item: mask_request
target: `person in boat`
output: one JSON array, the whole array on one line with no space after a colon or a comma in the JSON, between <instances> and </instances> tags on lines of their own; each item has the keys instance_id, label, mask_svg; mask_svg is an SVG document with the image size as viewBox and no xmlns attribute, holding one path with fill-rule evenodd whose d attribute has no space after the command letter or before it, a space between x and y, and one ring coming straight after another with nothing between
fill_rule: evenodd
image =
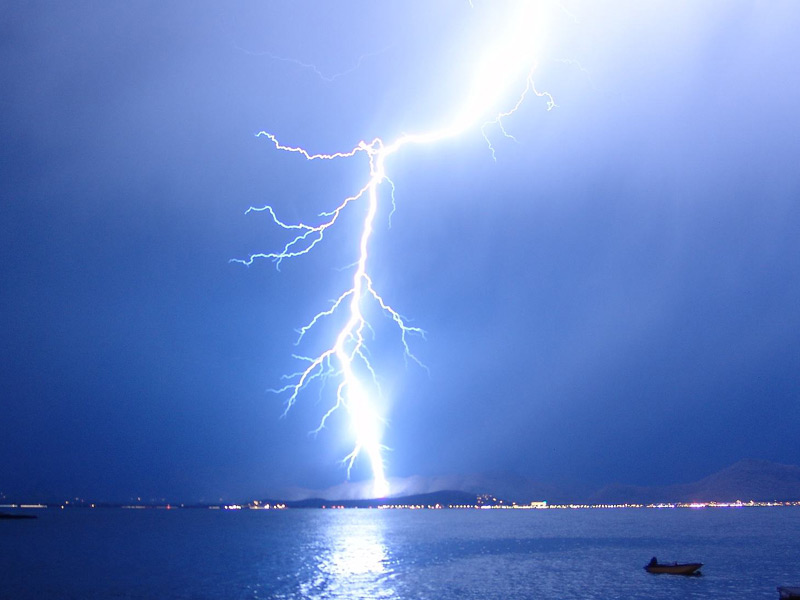
<instances>
[{"instance_id":1,"label":"person in boat","mask_svg":"<svg viewBox=\"0 0 800 600\"><path fill-rule=\"evenodd\" d=\"M657 566L658 564L657 558L653 556L647 566L651 567L653 566Z\"/></svg>"}]
</instances>

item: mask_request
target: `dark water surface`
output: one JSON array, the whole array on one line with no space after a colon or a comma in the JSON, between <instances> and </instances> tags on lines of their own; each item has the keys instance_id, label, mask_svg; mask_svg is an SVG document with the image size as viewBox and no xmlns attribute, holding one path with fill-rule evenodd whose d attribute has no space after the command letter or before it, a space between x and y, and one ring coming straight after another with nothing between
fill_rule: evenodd
<instances>
[{"instance_id":1,"label":"dark water surface","mask_svg":"<svg viewBox=\"0 0 800 600\"><path fill-rule=\"evenodd\" d=\"M38 511L39 519L28 521L0 521L0 599L213 599L302 598L325 599L381 598L392 599L633 599L776 599L776 585L800 585L800 507L720 509L482 510L399 511L393 510L337 510L235 511L190 510L50 509ZM660 559L705 562L701 578L648 574L641 568L654 555Z\"/></svg>"}]
</instances>

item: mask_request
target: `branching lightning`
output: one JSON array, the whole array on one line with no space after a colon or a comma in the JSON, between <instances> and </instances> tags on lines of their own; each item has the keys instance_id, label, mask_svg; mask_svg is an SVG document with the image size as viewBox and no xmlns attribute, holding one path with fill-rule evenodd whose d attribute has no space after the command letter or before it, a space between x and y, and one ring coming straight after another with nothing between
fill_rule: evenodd
<instances>
[{"instance_id":1,"label":"branching lightning","mask_svg":"<svg viewBox=\"0 0 800 600\"><path fill-rule=\"evenodd\" d=\"M380 193L385 186L394 211L394 184L387 174L386 163L389 157L408 147L434 144L458 136L471 129L479 129L494 159L496 153L489 136L491 128L498 129L503 136L514 139L506 130L504 121L516 112L530 95L545 99L547 111L556 106L551 94L536 89L533 78L535 60L530 23L536 19L529 4L510 20L511 25L504 33L501 44L486 52L485 59L475 69L472 85L463 96L463 103L453 119L443 127L420 133L405 134L388 144L378 137L369 142L362 141L350 150L324 154L311 152L302 147L282 144L273 133L261 131L257 135L270 141L278 151L295 153L309 161L347 160L361 154L368 158L369 174L362 186L332 209L318 215L322 220L320 224L288 223L280 219L272 206L252 207L246 212L267 212L275 225L292 233L294 237L280 249L273 252L252 254L246 258L232 260L249 266L258 259L271 259L279 269L283 261L309 253L322 242L327 231L337 223L345 210L355 204L366 204L366 210L360 231L351 284L327 309L319 312L299 330L298 345L302 342L307 333L324 319L343 312L348 318L327 349L312 357L293 355L305 364L299 372L285 377L286 385L273 391L286 395L285 413L291 409L304 389L314 380L337 380L335 401L322 417L315 433L324 428L330 416L339 409L344 409L349 417L355 439L353 450L343 459L349 474L357 457L365 452L371 465L374 497L386 497L389 493L381 441L384 422L378 409L381 393L378 378L370 362L365 337L370 328L365 315L366 303L373 303L396 324L406 358L423 365L411 351L409 340L413 335L424 336L424 330L410 325L376 290L368 269L369 249L374 223L381 201L388 201ZM499 109L512 86L517 86L516 100L507 109Z\"/></svg>"}]
</instances>

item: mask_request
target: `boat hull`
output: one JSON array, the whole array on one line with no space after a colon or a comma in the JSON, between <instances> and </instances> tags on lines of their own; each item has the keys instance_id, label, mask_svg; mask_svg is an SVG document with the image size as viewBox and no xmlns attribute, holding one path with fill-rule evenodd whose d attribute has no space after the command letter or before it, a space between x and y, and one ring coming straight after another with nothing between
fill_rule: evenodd
<instances>
[{"instance_id":1,"label":"boat hull","mask_svg":"<svg viewBox=\"0 0 800 600\"><path fill-rule=\"evenodd\" d=\"M699 570L703 565L703 563L689 563L679 564L664 564L648 565L644 567L647 572L655 574L695 575L699 574Z\"/></svg>"},{"instance_id":2,"label":"boat hull","mask_svg":"<svg viewBox=\"0 0 800 600\"><path fill-rule=\"evenodd\" d=\"M33 519L37 518L36 515L25 514L15 513L0 513L0 519L14 520L27 519Z\"/></svg>"}]
</instances>

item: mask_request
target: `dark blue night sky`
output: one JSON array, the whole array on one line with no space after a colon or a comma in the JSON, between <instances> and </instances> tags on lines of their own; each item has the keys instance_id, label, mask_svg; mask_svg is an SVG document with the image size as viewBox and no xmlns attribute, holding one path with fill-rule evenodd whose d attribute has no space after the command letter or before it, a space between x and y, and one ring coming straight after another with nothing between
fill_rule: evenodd
<instances>
[{"instance_id":1,"label":"dark blue night sky","mask_svg":"<svg viewBox=\"0 0 800 600\"><path fill-rule=\"evenodd\" d=\"M345 419L337 415L318 437L308 435L329 405L331 389L311 388L284 419L282 398L266 391L295 369L295 331L342 292L354 255L358 208L312 254L282 263L230 264L229 259L275 250L287 240L264 214L244 214L248 206L272 204L287 221L307 221L364 185L366 159L315 164L277 150L255 133L264 130L316 152L348 150L360 141L424 130L447 118L466 91L473 63L490 44L496 21L513 3L484 1L315 3L314 2L19 2L0 7L0 491L9 497L126 499L135 496L204 499L262 496L290 488L322 489L345 481L339 460L352 448ZM665 484L695 480L745 457L800 464L800 242L800 79L796 76L800 6L793 2L564 2L549 7L535 84L553 94L558 108L532 97L505 124L517 143L490 129L496 163L478 128L439 145L406 149L386 163L396 187L397 212L384 203L371 246L372 278L385 298L428 336L411 344L430 372L404 362L396 332L385 318L376 321L373 348L388 403L387 470L392 478L509 471L542 481ZM360 460L352 478L368 479L369 468Z\"/></svg>"}]
</instances>

